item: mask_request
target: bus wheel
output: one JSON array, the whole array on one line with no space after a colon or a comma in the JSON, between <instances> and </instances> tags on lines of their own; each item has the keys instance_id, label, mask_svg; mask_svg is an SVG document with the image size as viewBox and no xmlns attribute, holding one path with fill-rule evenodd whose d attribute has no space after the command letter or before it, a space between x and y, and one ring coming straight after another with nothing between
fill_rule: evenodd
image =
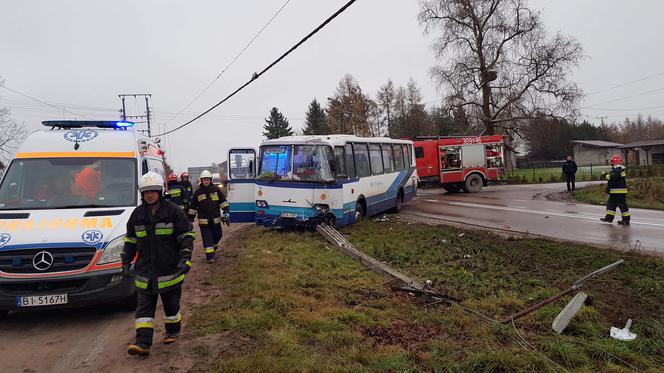
<instances>
[{"instance_id":1,"label":"bus wheel","mask_svg":"<svg viewBox=\"0 0 664 373\"><path fill-rule=\"evenodd\" d=\"M397 194L394 207L392 208L392 212L394 213L398 213L401 211L402 207L403 195L401 191Z\"/></svg>"},{"instance_id":2,"label":"bus wheel","mask_svg":"<svg viewBox=\"0 0 664 373\"><path fill-rule=\"evenodd\" d=\"M464 191L468 193L475 193L480 192L483 186L483 180L481 176L475 173L468 176L463 186Z\"/></svg>"},{"instance_id":3,"label":"bus wheel","mask_svg":"<svg viewBox=\"0 0 664 373\"><path fill-rule=\"evenodd\" d=\"M355 213L355 221L357 222L361 221L365 213L364 210L362 203L356 202Z\"/></svg>"},{"instance_id":4,"label":"bus wheel","mask_svg":"<svg viewBox=\"0 0 664 373\"><path fill-rule=\"evenodd\" d=\"M447 192L452 193L457 193L461 191L462 190L462 186L461 183L451 183L447 184L444 184L443 187Z\"/></svg>"}]
</instances>

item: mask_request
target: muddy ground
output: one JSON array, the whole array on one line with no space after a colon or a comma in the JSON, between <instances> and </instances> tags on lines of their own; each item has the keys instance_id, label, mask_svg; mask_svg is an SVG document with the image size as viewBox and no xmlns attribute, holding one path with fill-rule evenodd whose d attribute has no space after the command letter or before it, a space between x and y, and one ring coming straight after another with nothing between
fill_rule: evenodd
<instances>
[{"instance_id":1,"label":"muddy ground","mask_svg":"<svg viewBox=\"0 0 664 373\"><path fill-rule=\"evenodd\" d=\"M0 372L146 372L185 371L196 370L197 360L213 344L219 347L214 350L225 349L220 345L228 344L230 349L232 339L222 335L196 338L186 331L192 305L203 303L219 294L219 290L212 287L208 279L214 271L222 271L233 266L237 253L222 250L221 259L209 266L205 261L201 243L197 238L192 270L188 275L185 282L182 302L183 330L181 341L170 347L159 344L163 332L163 312L159 303L156 318L155 342L149 358L129 357L126 352L127 345L134 340L134 316L132 312L119 311L110 306L101 306L64 310L38 311L11 314L8 318L0 323ZM242 230L238 224L225 229L222 244L233 239Z\"/></svg>"}]
</instances>

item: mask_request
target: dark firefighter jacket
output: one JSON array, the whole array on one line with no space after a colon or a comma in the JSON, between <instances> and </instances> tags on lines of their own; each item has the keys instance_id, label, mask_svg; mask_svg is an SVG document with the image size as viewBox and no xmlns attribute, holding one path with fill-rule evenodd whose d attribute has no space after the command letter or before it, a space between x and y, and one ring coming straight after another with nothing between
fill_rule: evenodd
<instances>
[{"instance_id":1,"label":"dark firefighter jacket","mask_svg":"<svg viewBox=\"0 0 664 373\"><path fill-rule=\"evenodd\" d=\"M226 213L229 211L229 205L220 189L213 183L206 187L202 185L195 191L190 202L188 215L192 222L198 213L199 224L209 224L211 220L213 225L221 224L221 209Z\"/></svg>"},{"instance_id":2,"label":"dark firefighter jacket","mask_svg":"<svg viewBox=\"0 0 664 373\"><path fill-rule=\"evenodd\" d=\"M627 194L627 189L626 172L624 168L613 168L609 174L605 176L608 181L606 188L606 193L611 194Z\"/></svg>"},{"instance_id":3,"label":"dark firefighter jacket","mask_svg":"<svg viewBox=\"0 0 664 373\"><path fill-rule=\"evenodd\" d=\"M187 260L189 267L193 248L193 243L195 236L192 225L179 207L172 202L162 199L159 207L153 216L147 204L143 203L134 210L127 224L127 233L123 253L123 264L130 263L137 253L137 259L135 265L135 281L137 289L153 294L160 293L176 288L182 284L184 276L178 266L182 260Z\"/></svg>"},{"instance_id":4,"label":"dark firefighter jacket","mask_svg":"<svg viewBox=\"0 0 664 373\"><path fill-rule=\"evenodd\" d=\"M168 181L168 190L169 200L177 205L181 208L184 209L186 201L186 193L185 189L180 182L176 181Z\"/></svg>"},{"instance_id":5,"label":"dark firefighter jacket","mask_svg":"<svg viewBox=\"0 0 664 373\"><path fill-rule=\"evenodd\" d=\"M189 203L193 194L193 187L191 183L192 182L187 181L185 182L181 182L181 184L183 187L185 191L184 199L185 203Z\"/></svg>"}]
</instances>

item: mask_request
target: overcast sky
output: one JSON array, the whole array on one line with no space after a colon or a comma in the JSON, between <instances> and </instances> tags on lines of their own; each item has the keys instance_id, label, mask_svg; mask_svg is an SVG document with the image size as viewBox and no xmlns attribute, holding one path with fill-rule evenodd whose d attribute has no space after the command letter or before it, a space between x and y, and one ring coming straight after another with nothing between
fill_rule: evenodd
<instances>
[{"instance_id":1,"label":"overcast sky","mask_svg":"<svg viewBox=\"0 0 664 373\"><path fill-rule=\"evenodd\" d=\"M69 0L15 1L3 0L0 4L0 74L8 87L80 114L101 119L117 119L120 106L119 93L151 93L157 123L160 128L212 81L281 6L285 0L201 1ZM441 96L429 78L428 70L435 62L430 46L431 40L424 37L416 19L419 6L417 0L358 0L351 8L272 70L210 115L168 137L165 142L170 161L179 172L187 167L221 161L230 147L257 146L261 141L263 120L273 106L279 107L295 128L301 128L308 103L314 98L324 101L331 95L343 75L349 73L357 79L364 90L372 95L389 77L397 84L405 84L411 77L419 83L426 102L433 103ZM530 0L531 7L544 10L545 23L550 31L560 31L581 40L588 58L574 74L574 79L588 93L664 72L664 25L661 21L664 5L662 0ZM213 87L181 115L166 124L171 129L207 108L245 82L340 7L346 0L291 0L275 20ZM664 90L647 93L664 87L664 74L631 85L588 96L583 105L609 110L582 110L589 120L599 123L599 116L611 122L641 113L664 117ZM72 114L46 106L0 88L0 107L10 107L14 119L35 130L44 119L74 118ZM141 114L145 103L132 98L127 101L129 114ZM601 103L636 95L640 96L607 103Z\"/></svg>"}]
</instances>

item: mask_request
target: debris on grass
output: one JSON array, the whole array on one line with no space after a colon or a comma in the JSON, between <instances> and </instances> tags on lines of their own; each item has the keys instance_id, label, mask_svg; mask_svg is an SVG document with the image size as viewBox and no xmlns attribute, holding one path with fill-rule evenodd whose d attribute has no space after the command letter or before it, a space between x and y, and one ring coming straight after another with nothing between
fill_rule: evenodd
<instances>
[{"instance_id":1,"label":"debris on grass","mask_svg":"<svg viewBox=\"0 0 664 373\"><path fill-rule=\"evenodd\" d=\"M621 328L611 327L610 332L610 336L614 339L625 341L631 341L637 338L637 334L631 332L630 330L632 323L632 319L628 319L624 328L620 329Z\"/></svg>"}]
</instances>

